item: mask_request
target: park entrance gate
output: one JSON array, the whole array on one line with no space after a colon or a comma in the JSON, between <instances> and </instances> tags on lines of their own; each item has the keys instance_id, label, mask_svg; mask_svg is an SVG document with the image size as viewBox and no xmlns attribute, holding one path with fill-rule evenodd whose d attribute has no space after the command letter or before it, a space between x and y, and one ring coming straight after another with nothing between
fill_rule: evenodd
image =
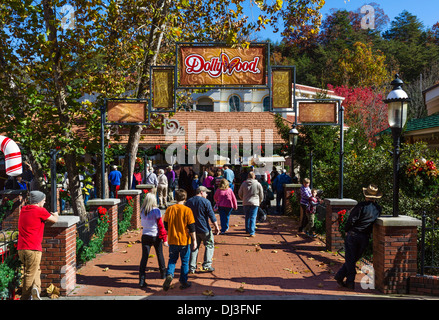
<instances>
[{"instance_id":1,"label":"park entrance gate","mask_svg":"<svg viewBox=\"0 0 439 320\"><path fill-rule=\"evenodd\" d=\"M296 66L270 66L270 46L268 42L252 42L243 47L234 47L221 43L176 43L176 64L164 66L150 66L149 99L120 98L114 99L106 99L104 104L101 108L101 145L102 177L105 177L105 126L118 126L133 125L150 126L153 115L164 113L173 113L177 111L177 102L176 93L180 90L213 89L264 89L269 91L269 110L275 113L292 111L295 115L294 125L340 125L340 186L339 197L343 199L343 111L340 100L317 99L296 99ZM105 179L102 179L102 198L105 199Z\"/></svg>"}]
</instances>

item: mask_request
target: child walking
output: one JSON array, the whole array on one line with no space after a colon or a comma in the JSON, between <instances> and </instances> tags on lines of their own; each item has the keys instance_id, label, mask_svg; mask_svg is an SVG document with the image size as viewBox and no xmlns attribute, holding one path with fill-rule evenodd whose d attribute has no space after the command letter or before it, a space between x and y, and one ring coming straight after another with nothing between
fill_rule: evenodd
<instances>
[{"instance_id":1,"label":"child walking","mask_svg":"<svg viewBox=\"0 0 439 320\"><path fill-rule=\"evenodd\" d=\"M312 237L316 237L312 230L314 226L315 215L316 213L316 208L319 203L319 201L317 198L317 190L313 188L311 191L311 195L309 198L309 202L308 206L306 210L307 220L308 222L304 229L304 231L307 235Z\"/></svg>"}]
</instances>

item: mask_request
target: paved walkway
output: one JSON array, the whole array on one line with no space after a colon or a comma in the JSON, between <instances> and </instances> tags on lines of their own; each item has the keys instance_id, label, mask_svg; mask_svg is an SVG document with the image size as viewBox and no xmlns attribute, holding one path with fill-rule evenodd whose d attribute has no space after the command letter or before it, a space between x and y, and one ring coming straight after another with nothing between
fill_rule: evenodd
<instances>
[{"instance_id":1,"label":"paved walkway","mask_svg":"<svg viewBox=\"0 0 439 320\"><path fill-rule=\"evenodd\" d=\"M159 279L158 264L154 249L151 250L146 277L147 287L142 289L138 285L138 267L141 256L141 230L128 232L121 237L118 252L101 254L77 271L77 287L68 297L85 299L95 297L103 299L121 298L128 299L142 298L153 299L202 299L208 297L227 297L227 299L241 299L262 297L276 299L313 298L326 299L354 299L382 297L377 291L361 288L360 281L363 275L357 274L356 290L352 291L338 287L333 277L344 260L339 254L326 251L323 241L317 238L310 238L301 233L297 233L297 223L292 217L269 215L266 222L258 224L256 236L251 238L245 233L244 217L239 211L231 216L230 230L224 235L215 235L215 250L213 264L215 271L211 273L198 272L188 277L193 287L181 291L178 284L179 266L178 261L173 287L166 293L162 288L163 280ZM198 261L201 263L205 248L201 246ZM168 259L168 248L164 246L166 264Z\"/></svg>"}]
</instances>

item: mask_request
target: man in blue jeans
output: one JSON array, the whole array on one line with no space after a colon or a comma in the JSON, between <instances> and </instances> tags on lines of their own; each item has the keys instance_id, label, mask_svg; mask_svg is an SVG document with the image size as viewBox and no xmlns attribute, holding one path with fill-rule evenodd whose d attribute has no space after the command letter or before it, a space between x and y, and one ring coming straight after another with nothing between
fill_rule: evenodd
<instances>
[{"instance_id":1,"label":"man in blue jeans","mask_svg":"<svg viewBox=\"0 0 439 320\"><path fill-rule=\"evenodd\" d=\"M248 179L243 182L240 187L238 193L240 199L242 200L245 217L245 224L246 232L250 234L253 238L255 235L257 213L260 205L264 198L263 188L261 184L255 179L255 174L252 170L248 175Z\"/></svg>"},{"instance_id":2,"label":"man in blue jeans","mask_svg":"<svg viewBox=\"0 0 439 320\"><path fill-rule=\"evenodd\" d=\"M182 189L178 189L176 192L176 204L168 207L163 218L165 228L168 233L169 255L169 259L165 282L164 281L163 288L166 292L169 289L174 276L177 259L180 257L181 261L180 282L180 288L183 289L189 288L191 285L188 281L190 250L194 250L197 246L195 231L195 221L191 209L184 205L187 195L186 191Z\"/></svg>"},{"instance_id":3,"label":"man in blue jeans","mask_svg":"<svg viewBox=\"0 0 439 320\"><path fill-rule=\"evenodd\" d=\"M196 237L198 246L191 253L189 267L191 273L195 273L197 266L197 260L199 247L202 241L205 247L204 260L202 266L202 271L207 272L212 272L215 270L212 266L212 260L214 252L214 233L216 236L219 232L219 228L216 217L210 202L207 198L208 192L212 192L208 188L201 186L196 189L196 195L188 200L186 204L192 211L194 215L195 221ZM213 233L209 223L209 219L214 225L214 231Z\"/></svg>"},{"instance_id":4,"label":"man in blue jeans","mask_svg":"<svg viewBox=\"0 0 439 320\"><path fill-rule=\"evenodd\" d=\"M234 186L233 182L234 182L235 175L233 171L233 169L232 171L226 163L223 167L224 171L223 173L223 177L229 182L229 187L233 190L234 190Z\"/></svg>"},{"instance_id":5,"label":"man in blue jeans","mask_svg":"<svg viewBox=\"0 0 439 320\"><path fill-rule=\"evenodd\" d=\"M120 187L120 183L122 176L121 172L119 171L118 170L116 164L115 166L114 164L113 169L109 174L108 178L110 186L110 198L117 198L117 194Z\"/></svg>"}]
</instances>

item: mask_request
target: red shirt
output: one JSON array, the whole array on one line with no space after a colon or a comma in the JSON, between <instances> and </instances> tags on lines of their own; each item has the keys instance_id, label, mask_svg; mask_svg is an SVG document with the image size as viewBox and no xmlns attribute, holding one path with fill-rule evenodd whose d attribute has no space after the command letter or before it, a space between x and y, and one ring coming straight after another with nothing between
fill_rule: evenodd
<instances>
[{"instance_id":1,"label":"red shirt","mask_svg":"<svg viewBox=\"0 0 439 320\"><path fill-rule=\"evenodd\" d=\"M22 208L20 212L18 224L19 233L17 249L20 250L31 250L42 251L42 243L44 231L45 221L49 218L51 214L44 208L39 207L35 205L27 205Z\"/></svg>"}]
</instances>

